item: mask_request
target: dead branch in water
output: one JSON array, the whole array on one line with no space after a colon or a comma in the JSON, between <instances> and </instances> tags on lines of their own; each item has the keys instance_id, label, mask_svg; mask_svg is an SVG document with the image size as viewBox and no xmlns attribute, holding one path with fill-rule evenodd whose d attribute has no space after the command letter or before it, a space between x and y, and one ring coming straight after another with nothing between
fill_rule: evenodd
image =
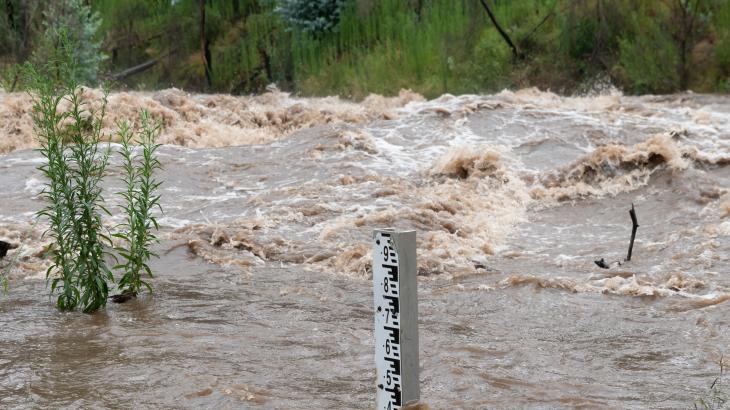
<instances>
[{"instance_id":1,"label":"dead branch in water","mask_svg":"<svg viewBox=\"0 0 730 410\"><path fill-rule=\"evenodd\" d=\"M605 269L609 269L610 267L610 265L606 263L604 258L599 259L601 260L595 260L594 263L599 267Z\"/></svg>"},{"instance_id":2,"label":"dead branch in water","mask_svg":"<svg viewBox=\"0 0 730 410\"><path fill-rule=\"evenodd\" d=\"M4 258L6 256L7 252L9 249L13 249L13 247L11 244L0 240L0 259Z\"/></svg>"},{"instance_id":3,"label":"dead branch in water","mask_svg":"<svg viewBox=\"0 0 730 410\"><path fill-rule=\"evenodd\" d=\"M629 212L631 217L632 223L632 232L627 256L625 260L627 262L631 260L633 248L634 243L637 230L639 226L634 206L632 202L632 206ZM595 260L594 263L599 267L605 269L609 269L614 263L621 267L621 261L616 261L611 263L607 263L603 257L599 260Z\"/></svg>"},{"instance_id":4,"label":"dead branch in water","mask_svg":"<svg viewBox=\"0 0 730 410\"><path fill-rule=\"evenodd\" d=\"M631 217L632 223L632 232L627 256L626 261L630 261L632 256L632 252L635 238L637 230L639 226L634 206L632 202L632 207L629 212Z\"/></svg>"}]
</instances>

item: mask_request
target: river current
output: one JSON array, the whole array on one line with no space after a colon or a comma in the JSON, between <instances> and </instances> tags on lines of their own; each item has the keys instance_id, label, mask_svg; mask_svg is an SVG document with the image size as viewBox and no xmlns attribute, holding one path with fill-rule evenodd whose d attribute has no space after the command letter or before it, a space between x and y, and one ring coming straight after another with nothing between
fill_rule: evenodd
<instances>
[{"instance_id":1,"label":"river current","mask_svg":"<svg viewBox=\"0 0 730 410\"><path fill-rule=\"evenodd\" d=\"M730 351L730 97L691 94L630 97L614 92L582 97L564 97L531 89L488 95L442 96L431 101L407 90L392 98L372 96L359 104L335 98L298 98L274 90L261 96L191 95L175 89L152 93L111 93L106 129L113 134L115 121L145 107L165 123L160 152L163 210L152 283L156 293L88 315L56 312L46 282L44 222L35 223L43 183L25 95L0 93L0 238L19 246L0 262L10 277L8 294L0 296L0 407L141 408L373 408L375 383L370 239L373 229L385 227L417 230L419 319L422 403L432 408L691 408L698 399L711 397L710 389ZM112 209L119 203L119 156L113 155L105 196ZM626 262L633 203L639 225L631 261ZM715 389L730 394L730 376L717 381ZM110 230L121 220L115 213L105 221ZM611 268L601 269L593 262L603 258ZM93 99L101 96L98 90L86 90Z\"/></svg>"}]
</instances>

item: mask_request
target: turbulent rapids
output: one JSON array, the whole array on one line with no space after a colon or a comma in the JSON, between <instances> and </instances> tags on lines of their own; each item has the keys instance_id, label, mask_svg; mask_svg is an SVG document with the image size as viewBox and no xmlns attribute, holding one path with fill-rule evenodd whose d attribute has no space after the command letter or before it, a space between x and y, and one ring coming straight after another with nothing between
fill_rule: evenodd
<instances>
[{"instance_id":1,"label":"turbulent rapids","mask_svg":"<svg viewBox=\"0 0 730 410\"><path fill-rule=\"evenodd\" d=\"M47 240L41 237L43 227L33 222L43 184L29 115L30 98L22 94L0 94L0 238L17 246L18 263L11 267L10 294L0 299L0 405L104 405L108 399L81 395L70 403L52 387L55 375L43 369L70 370L57 345L74 350L64 324L81 321L86 337L105 343L129 331L129 339L110 341L120 357L92 351L93 359L123 369L123 380L85 373L88 382L125 398L125 391L143 391L140 403L164 405L180 398L186 406L371 407L372 393L369 236L375 227L417 229L422 343L422 397L432 408L573 407L689 407L714 380L720 356L730 354L730 123L730 98L695 94L631 97L615 92L583 97L564 97L532 89L488 95L443 96L429 101L407 90L394 97L370 96L359 104L334 98L297 98L275 90L261 96L191 95L175 89L152 93L111 93L106 129L113 136L116 122L144 107L164 122L162 241L156 266L159 294L125 308L109 308L97 318L73 318L53 313L44 296ZM628 211L634 203L640 223L632 261L599 270L592 260L624 261L631 229ZM124 354L146 348L141 343L152 343L147 355L160 360L149 370ZM112 203L119 184L111 185L106 196ZM110 174L118 174L119 158L113 158ZM99 90L85 90L92 99L102 96ZM24 357L27 344L36 355Z\"/></svg>"}]
</instances>

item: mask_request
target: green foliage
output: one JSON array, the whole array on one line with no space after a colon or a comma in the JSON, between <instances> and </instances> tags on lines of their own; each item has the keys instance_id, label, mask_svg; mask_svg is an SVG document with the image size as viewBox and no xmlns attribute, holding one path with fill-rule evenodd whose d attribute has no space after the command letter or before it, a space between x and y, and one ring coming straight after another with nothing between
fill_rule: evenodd
<instances>
[{"instance_id":1,"label":"green foliage","mask_svg":"<svg viewBox=\"0 0 730 410\"><path fill-rule=\"evenodd\" d=\"M4 5L4 12L0 12L0 39L4 40L0 44L0 88L9 91L14 91L21 82L22 68L20 64L28 58L32 43L31 39L38 37L40 30L36 22L42 18L42 13L40 9L40 0L5 0Z\"/></svg>"},{"instance_id":2,"label":"green foliage","mask_svg":"<svg viewBox=\"0 0 730 410\"><path fill-rule=\"evenodd\" d=\"M479 75L479 82L484 85L486 89L498 89L507 85L511 68L510 62L512 57L510 48L506 45L495 31L484 31L481 37L475 48L475 60L480 63L478 69L473 70Z\"/></svg>"},{"instance_id":3,"label":"green foliage","mask_svg":"<svg viewBox=\"0 0 730 410\"><path fill-rule=\"evenodd\" d=\"M0 62L13 63L21 62L28 56L29 48L32 44L32 39L42 32L39 22L43 18L42 8L43 2L40 0L5 0L0 15L0 36L3 40L0 44Z\"/></svg>"},{"instance_id":4,"label":"green foliage","mask_svg":"<svg viewBox=\"0 0 730 410\"><path fill-rule=\"evenodd\" d=\"M109 215L102 194L102 183L109 161L110 149L101 147L103 122L107 101L106 92L98 104L99 108L94 108L76 81L77 68L74 60L67 56L73 52L71 44L65 37L60 37L59 58L49 61L43 70L29 64L25 67L26 79L33 101L32 115L35 131L41 147L39 151L47 161L38 168L48 180L42 194L46 204L37 216L48 221L49 226L44 235L54 240L50 252L53 261L47 272L52 294L57 294L57 307L61 310L80 309L88 314L106 305L110 284L114 282L113 274L106 263L106 259L114 256L109 252L112 242L102 222L102 215ZM141 279L141 271L151 276L151 271L147 263L153 254L149 247L157 240L151 229L159 227L151 211L158 206L160 198L156 191L160 184L153 177L153 172L161 167L155 153L159 146L154 142L161 129L160 123L153 121L148 113L143 112L141 118L142 128L138 138L143 153L138 159L131 151L132 133L127 123L121 123L122 152L127 190L121 194L127 200L124 209L128 217L122 233L114 234L127 245L116 249L125 262L117 266L125 271L118 285L122 291L135 294L144 286L151 290L150 285ZM52 77L45 73L56 72Z\"/></svg>"},{"instance_id":5,"label":"green foliage","mask_svg":"<svg viewBox=\"0 0 730 410\"><path fill-rule=\"evenodd\" d=\"M114 267L124 272L118 283L118 288L125 294L136 295L144 285L152 293L151 285L142 279L142 273L146 273L149 277L153 276L148 262L152 256L157 256L149 248L158 241L152 230L159 229L156 217L151 213L155 207L160 208L160 196L155 194L161 183L155 180L153 174L162 167L156 156L156 151L160 145L155 142L161 130L162 124L153 120L147 111L142 111L141 116L141 129L138 135L138 142L142 150L141 156L137 156L133 153L131 145L135 136L128 122L119 123L121 142L120 154L123 159L124 176L123 181L126 189L118 194L125 200L124 210L127 218L122 227L123 231L114 235L124 244L116 249L124 262Z\"/></svg>"},{"instance_id":6,"label":"green foliage","mask_svg":"<svg viewBox=\"0 0 730 410\"><path fill-rule=\"evenodd\" d=\"M41 66L50 59L57 59L59 55L57 50L62 42L69 42L73 46L72 51L67 57L73 60L76 66L72 79L75 83L96 86L100 64L106 57L101 51L101 42L95 37L101 23L99 14L91 11L90 7L86 5L83 0L58 0L49 2L44 12L43 33L31 56L31 62L37 66ZM50 71L45 75L52 75L55 67L50 67Z\"/></svg>"},{"instance_id":7,"label":"green foliage","mask_svg":"<svg viewBox=\"0 0 730 410\"><path fill-rule=\"evenodd\" d=\"M425 2L420 8L412 2L385 0L376 2L367 10L360 9L353 3L343 12L340 30L323 38L302 35L293 40L295 74L300 91L309 94L336 93L347 96L362 97L371 92L391 94L402 88L414 88L428 95L436 95L446 92L456 93L477 90L482 84L464 81L481 68L481 62L470 64L458 64L466 60L472 63L474 40L463 42L465 28L476 33L477 38L480 31L473 16L482 16L478 3L447 2L443 1Z\"/></svg>"},{"instance_id":8,"label":"green foliage","mask_svg":"<svg viewBox=\"0 0 730 410\"><path fill-rule=\"evenodd\" d=\"M428 0L229 0L205 2L205 41L208 45L212 91L238 93L262 92L269 83L303 94L339 94L359 99L372 92L393 94L407 87L429 96L450 93L494 91L506 86L537 86L570 92L579 90L596 78L606 79L630 93L662 93L689 87L700 91L725 90L730 81L730 2L718 0L647 1L619 0L488 0L498 21L525 57L514 60L478 1ZM85 0L62 0L58 2L7 0L12 13L0 11L0 33L9 40L0 46L0 67L25 59L32 48L40 61L55 50L51 45L63 33L83 51L73 57L81 62L78 81L89 83L100 63L99 37L93 35L95 25L100 24L105 52L111 56L102 67L113 74L151 60L156 64L121 81L133 88L175 87L210 91L202 63L199 1L94 0L91 15L84 11ZM3 88L14 89L18 80L13 70L2 70Z\"/></svg>"},{"instance_id":9,"label":"green foliage","mask_svg":"<svg viewBox=\"0 0 730 410\"><path fill-rule=\"evenodd\" d=\"M212 77L214 88L225 92L236 93L261 91L273 81L281 86L291 85L293 79L292 50L292 33L287 31L283 23L272 7L261 7L251 14L247 15L241 23L222 30L220 39L211 45L212 61ZM223 10L219 10L220 16L224 15ZM210 13L217 13L214 9Z\"/></svg>"},{"instance_id":10,"label":"green foliage","mask_svg":"<svg viewBox=\"0 0 730 410\"><path fill-rule=\"evenodd\" d=\"M18 1L10 0L5 3L5 12L0 14L0 36L3 40L0 44L0 56L11 56L18 53L22 47L24 26L25 20L23 14L23 7Z\"/></svg>"},{"instance_id":11,"label":"green foliage","mask_svg":"<svg viewBox=\"0 0 730 410\"><path fill-rule=\"evenodd\" d=\"M0 71L0 89L10 92L14 92L20 80L21 80L22 72L22 66L17 64L8 65L4 70Z\"/></svg>"},{"instance_id":12,"label":"green foliage","mask_svg":"<svg viewBox=\"0 0 730 410\"><path fill-rule=\"evenodd\" d=\"M48 180L42 194L46 205L37 215L49 221L49 227L43 235L53 238L52 263L47 272L52 294L57 294L57 307L61 310L73 310L80 308L85 312L90 313L104 306L108 295L108 282L113 280L112 272L106 265L105 259L108 254L105 246L111 243L102 224L102 214L109 214L104 205L101 182L109 160L109 150L100 148L102 136L102 125L106 107L106 93L100 102L100 108L95 109L83 94L83 90L74 80L77 69L72 60L62 58L56 61L50 60L42 71L31 65L26 66L27 81L33 100L32 116L36 133L41 147L39 151L47 162L38 168ZM47 75L50 66L64 74L61 81ZM59 49L64 53L72 53L71 45L62 38Z\"/></svg>"},{"instance_id":13,"label":"green foliage","mask_svg":"<svg viewBox=\"0 0 730 410\"><path fill-rule=\"evenodd\" d=\"M618 67L622 80L628 84L634 92L641 93L651 92L656 93L672 92L679 87L679 73L677 69L679 62L678 51L667 31L662 28L654 19L635 13L631 16L631 22L634 34L621 37L619 41L620 54Z\"/></svg>"},{"instance_id":14,"label":"green foliage","mask_svg":"<svg viewBox=\"0 0 730 410\"><path fill-rule=\"evenodd\" d=\"M717 31L715 36L717 40L714 51L715 64L718 68L718 88L722 91L726 92L730 91L730 2L725 1L720 8L714 15L714 25Z\"/></svg>"},{"instance_id":15,"label":"green foliage","mask_svg":"<svg viewBox=\"0 0 730 410\"><path fill-rule=\"evenodd\" d=\"M626 17L624 11L633 9L622 4L620 0L607 1L603 0L584 0L570 3L565 11L556 16L559 23L559 47L561 51L576 60L582 61L599 57L609 57L618 51L618 39L625 30Z\"/></svg>"},{"instance_id":16,"label":"green foliage","mask_svg":"<svg viewBox=\"0 0 730 410\"><path fill-rule=\"evenodd\" d=\"M299 30L307 34L319 35L337 30L342 12L346 4L346 0L279 0L276 12L280 14L285 23L290 29Z\"/></svg>"}]
</instances>

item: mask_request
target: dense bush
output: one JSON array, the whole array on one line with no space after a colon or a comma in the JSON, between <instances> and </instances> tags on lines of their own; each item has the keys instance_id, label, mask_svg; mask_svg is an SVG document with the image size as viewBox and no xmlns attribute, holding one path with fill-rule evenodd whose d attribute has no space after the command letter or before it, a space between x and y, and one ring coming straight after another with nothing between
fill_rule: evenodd
<instances>
[{"instance_id":1,"label":"dense bush","mask_svg":"<svg viewBox=\"0 0 730 410\"><path fill-rule=\"evenodd\" d=\"M509 78L511 67L511 51L508 46L504 43L497 33L493 31L484 31L474 49L474 58L477 65L473 71L479 75L478 79L480 84L487 89L498 89L509 85Z\"/></svg>"},{"instance_id":2,"label":"dense bush","mask_svg":"<svg viewBox=\"0 0 730 410\"><path fill-rule=\"evenodd\" d=\"M73 42L67 36L60 36L56 59L49 59L41 69L29 63L25 69L26 75L25 83L31 94L33 103L31 115L40 147L39 151L46 161L39 167L46 181L42 194L45 204L37 216L49 224L43 235L53 240L50 248L51 264L46 273L53 294L57 296L56 306L61 310L81 310L89 314L105 306L114 277L107 260L114 257L112 235L123 242L116 250L125 261L114 268L121 269L123 274L118 285L119 290L134 297L143 285L151 290L149 284L141 279L142 272L152 275L147 261L154 255L149 249L156 239L152 231L158 227L152 210L159 207L159 196L156 191L160 183L155 180L153 174L161 166L155 155L158 146L154 141L161 127L146 114L142 114L142 127L138 141L142 148L141 158L134 157L129 146L134 134L127 125L122 126L123 155L127 189L122 195L126 201L123 207L128 217L121 232L111 235L102 218L109 215L103 195L103 183L110 157L110 145L103 146L102 141L110 139L101 132L106 112L107 94L97 101L92 101L77 81L78 63L72 56L75 50Z\"/></svg>"},{"instance_id":3,"label":"dense bush","mask_svg":"<svg viewBox=\"0 0 730 410\"><path fill-rule=\"evenodd\" d=\"M714 51L715 66L717 67L717 86L719 90L726 92L730 92L730 1L724 3L714 16L714 26L716 29L715 37L717 40Z\"/></svg>"},{"instance_id":4,"label":"dense bush","mask_svg":"<svg viewBox=\"0 0 730 410\"><path fill-rule=\"evenodd\" d=\"M142 111L140 120L141 128L136 135L127 121L120 123L121 155L123 159L123 181L125 189L118 194L124 199L123 209L127 219L122 225L122 231L114 235L123 243L116 249L122 260L115 268L122 270L123 274L118 283L118 287L123 295L136 296L145 287L152 293L152 286L142 278L142 274L152 277L152 271L148 264L150 259L155 255L150 248L158 241L154 231L159 228L156 218L153 213L155 207L161 210L160 197L156 192L161 183L154 178L154 172L162 167L155 154L160 145L155 142L162 128L162 124L154 120L147 111ZM138 143L142 151L139 155L134 155L131 144Z\"/></svg>"},{"instance_id":5,"label":"dense bush","mask_svg":"<svg viewBox=\"0 0 730 410\"><path fill-rule=\"evenodd\" d=\"M50 251L53 260L47 272L47 277L51 284L51 294L57 294L57 307L61 310L74 310L79 308L86 312L92 312L105 305L113 275L106 263L107 249L111 242L102 224L102 214L109 214L104 205L101 182L108 164L109 150L100 146L102 125L105 114L106 96L100 101L100 108L94 109L81 88L74 80L78 68L70 56L74 51L73 45L64 37L60 37L59 50L65 57L58 60L49 60L41 70L29 64L26 83L32 93L34 130L42 147L38 150L47 161L38 168L46 178L46 184L42 194L46 205L37 215L50 223L44 235L53 239ZM56 70L52 77L47 74Z\"/></svg>"},{"instance_id":6,"label":"dense bush","mask_svg":"<svg viewBox=\"0 0 730 410\"><path fill-rule=\"evenodd\" d=\"M58 52L63 37L67 37L74 47L68 57L73 60L76 68L72 74L71 80L77 83L92 86L98 85L98 77L100 65L106 56L101 52L101 42L96 35L101 23L99 13L95 12L81 0L56 0L48 3L47 7L44 12L43 32L31 58L31 62L38 67L44 66L47 61L61 56ZM49 74L53 74L52 69Z\"/></svg>"},{"instance_id":7,"label":"dense bush","mask_svg":"<svg viewBox=\"0 0 730 410\"><path fill-rule=\"evenodd\" d=\"M619 78L634 91L640 93L662 93L671 92L677 89L679 85L679 73L677 69L679 61L678 53L669 34L652 19L641 18L634 13L631 21L636 34L620 37L620 54L618 70Z\"/></svg>"},{"instance_id":8,"label":"dense bush","mask_svg":"<svg viewBox=\"0 0 730 410\"><path fill-rule=\"evenodd\" d=\"M336 30L340 20L341 14L346 4L346 0L280 0L276 10L281 16L287 26L291 28L315 35L321 35L328 32Z\"/></svg>"}]
</instances>

